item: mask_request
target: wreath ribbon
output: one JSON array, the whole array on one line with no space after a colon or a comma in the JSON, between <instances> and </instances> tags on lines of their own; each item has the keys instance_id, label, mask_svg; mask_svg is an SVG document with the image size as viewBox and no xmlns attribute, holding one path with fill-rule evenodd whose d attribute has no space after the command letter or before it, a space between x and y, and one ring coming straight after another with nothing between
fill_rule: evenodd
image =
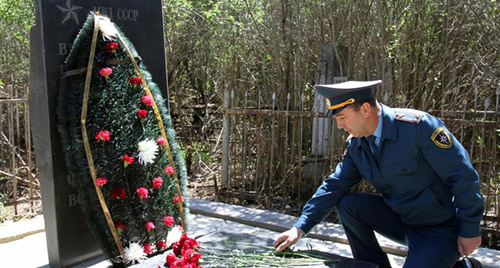
<instances>
[{"instance_id":1,"label":"wreath ribbon","mask_svg":"<svg viewBox=\"0 0 500 268\"><path fill-rule=\"evenodd\" d=\"M87 133L86 126L86 121L88 109L88 102L90 87L92 71L97 41L99 26L99 21L94 14L94 28L92 41L90 51L85 82L82 106L81 118L82 136L87 160L92 178L99 201L109 227L117 247L121 256L124 256L124 252L122 244L118 235L117 231L106 203L100 187L96 183L97 174L95 169L92 155Z\"/></svg>"},{"instance_id":2,"label":"wreath ribbon","mask_svg":"<svg viewBox=\"0 0 500 268\"><path fill-rule=\"evenodd\" d=\"M179 207L181 220L181 224L184 233L186 229L185 226L184 212L182 199L182 195L178 178L177 179L177 174L174 162L172 156L168 140L161 116L161 115L152 94L150 89L140 70L136 61L129 48L124 41L119 33L117 33L118 38L123 45L127 52L133 65L137 75L142 79L142 85L144 90L147 95L153 99L153 103L152 107L158 122L158 126L160 130L162 137L166 140L165 146L167 153L168 158L170 162L174 171L172 175L174 179L176 188L179 198Z\"/></svg>"}]
</instances>

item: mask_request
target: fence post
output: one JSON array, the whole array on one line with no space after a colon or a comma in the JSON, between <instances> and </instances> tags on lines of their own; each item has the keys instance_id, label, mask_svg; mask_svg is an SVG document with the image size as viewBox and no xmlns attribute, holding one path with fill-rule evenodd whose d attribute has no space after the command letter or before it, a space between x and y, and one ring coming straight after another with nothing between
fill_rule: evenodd
<instances>
[{"instance_id":1,"label":"fence post","mask_svg":"<svg viewBox=\"0 0 500 268\"><path fill-rule=\"evenodd\" d=\"M229 186L229 150L230 128L230 116L225 110L230 108L230 92L227 86L224 88L223 119L223 130L222 163L222 183L221 181L222 186Z\"/></svg>"},{"instance_id":2,"label":"fence post","mask_svg":"<svg viewBox=\"0 0 500 268\"><path fill-rule=\"evenodd\" d=\"M335 55L335 50L332 44L321 44L320 59L318 63L318 69L316 73L316 84L327 84L338 83L347 81L347 78L342 70L344 70L344 63L347 60L339 60ZM320 118L316 117L313 122L313 127L311 153L312 155L321 156L326 156L331 154L333 152L329 152L328 143L329 134L331 134L332 128L332 120L329 118ZM314 97L314 102L313 111L323 113L328 110L326 106L325 98L315 92ZM341 57L345 57L347 54L347 49L340 48Z\"/></svg>"}]
</instances>

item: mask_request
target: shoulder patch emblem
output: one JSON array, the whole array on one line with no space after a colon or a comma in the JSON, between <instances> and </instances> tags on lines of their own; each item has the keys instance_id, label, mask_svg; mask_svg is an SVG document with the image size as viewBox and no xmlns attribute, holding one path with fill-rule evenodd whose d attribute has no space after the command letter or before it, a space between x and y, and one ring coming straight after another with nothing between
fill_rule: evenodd
<instances>
[{"instance_id":1,"label":"shoulder patch emblem","mask_svg":"<svg viewBox=\"0 0 500 268\"><path fill-rule=\"evenodd\" d=\"M431 137L431 140L439 147L445 149L451 148L452 146L452 140L450 134L442 127L438 127L434 132Z\"/></svg>"}]
</instances>

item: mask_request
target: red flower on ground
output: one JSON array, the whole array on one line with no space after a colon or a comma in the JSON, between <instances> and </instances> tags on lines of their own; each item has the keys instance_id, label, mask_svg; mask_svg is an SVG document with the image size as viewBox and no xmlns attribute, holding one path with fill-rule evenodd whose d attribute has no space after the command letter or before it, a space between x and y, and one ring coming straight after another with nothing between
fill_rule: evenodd
<instances>
[{"instance_id":1,"label":"red flower on ground","mask_svg":"<svg viewBox=\"0 0 500 268\"><path fill-rule=\"evenodd\" d=\"M174 173L174 169L173 166L168 166L164 168L163 172L166 174L170 174L170 175Z\"/></svg>"},{"instance_id":2,"label":"red flower on ground","mask_svg":"<svg viewBox=\"0 0 500 268\"><path fill-rule=\"evenodd\" d=\"M139 77L130 77L128 80L128 81L134 88L138 85L142 84L142 79Z\"/></svg>"},{"instance_id":3,"label":"red flower on ground","mask_svg":"<svg viewBox=\"0 0 500 268\"><path fill-rule=\"evenodd\" d=\"M154 189L160 188L161 187L163 183L163 179L160 177L156 177L155 179L154 177L152 184Z\"/></svg>"},{"instance_id":4,"label":"red flower on ground","mask_svg":"<svg viewBox=\"0 0 500 268\"><path fill-rule=\"evenodd\" d=\"M138 195L138 196L142 201L142 198L148 198L149 191L145 187L141 187L136 190L136 191Z\"/></svg>"},{"instance_id":5,"label":"red flower on ground","mask_svg":"<svg viewBox=\"0 0 500 268\"><path fill-rule=\"evenodd\" d=\"M139 109L138 108L137 116L140 118L144 118L148 115L148 111L147 110Z\"/></svg>"},{"instance_id":6,"label":"red flower on ground","mask_svg":"<svg viewBox=\"0 0 500 268\"><path fill-rule=\"evenodd\" d=\"M115 187L109 191L110 195L112 199L113 200L117 199L121 199L125 198L126 194L124 190L123 189L118 187Z\"/></svg>"},{"instance_id":7,"label":"red flower on ground","mask_svg":"<svg viewBox=\"0 0 500 268\"><path fill-rule=\"evenodd\" d=\"M171 216L168 216L164 217L164 223L168 226L170 227L171 226L175 223L175 221L173 217Z\"/></svg>"},{"instance_id":8,"label":"red flower on ground","mask_svg":"<svg viewBox=\"0 0 500 268\"><path fill-rule=\"evenodd\" d=\"M167 254L166 258L166 262L169 267L173 267L172 266L177 260L177 258L175 254L171 252Z\"/></svg>"},{"instance_id":9,"label":"red flower on ground","mask_svg":"<svg viewBox=\"0 0 500 268\"><path fill-rule=\"evenodd\" d=\"M167 245L165 241L161 240L162 241L158 241L156 245L158 250L161 250L167 248Z\"/></svg>"},{"instance_id":10,"label":"red flower on ground","mask_svg":"<svg viewBox=\"0 0 500 268\"><path fill-rule=\"evenodd\" d=\"M196 252L193 248L188 248L181 254L183 254L182 256L189 260L189 263L196 264L201 257L201 254Z\"/></svg>"},{"instance_id":11,"label":"red flower on ground","mask_svg":"<svg viewBox=\"0 0 500 268\"><path fill-rule=\"evenodd\" d=\"M180 199L178 195L174 197L174 204L175 204L179 203L179 199L181 202L184 202L184 197L182 196L181 195Z\"/></svg>"},{"instance_id":12,"label":"red flower on ground","mask_svg":"<svg viewBox=\"0 0 500 268\"><path fill-rule=\"evenodd\" d=\"M115 53L118 48L119 44L115 42L111 42L106 44L106 52L109 53Z\"/></svg>"},{"instance_id":13,"label":"red flower on ground","mask_svg":"<svg viewBox=\"0 0 500 268\"><path fill-rule=\"evenodd\" d=\"M173 244L173 253L167 254L166 259L167 264L170 268L185 267L198 267L199 260L201 257L201 253L200 255L199 250L200 244L194 239L190 238L184 233L179 240ZM176 257L180 257L179 261Z\"/></svg>"},{"instance_id":14,"label":"red flower on ground","mask_svg":"<svg viewBox=\"0 0 500 268\"><path fill-rule=\"evenodd\" d=\"M116 229L119 235L123 230L127 229L126 228L126 225L120 221L115 221L114 224Z\"/></svg>"},{"instance_id":15,"label":"red flower on ground","mask_svg":"<svg viewBox=\"0 0 500 268\"><path fill-rule=\"evenodd\" d=\"M163 145L167 144L167 140L165 138L161 137L160 137L156 140L157 144L162 145Z\"/></svg>"},{"instance_id":16,"label":"red flower on ground","mask_svg":"<svg viewBox=\"0 0 500 268\"><path fill-rule=\"evenodd\" d=\"M148 255L152 253L153 250L152 249L150 243L145 243L143 244L144 252L144 253Z\"/></svg>"},{"instance_id":17,"label":"red flower on ground","mask_svg":"<svg viewBox=\"0 0 500 268\"><path fill-rule=\"evenodd\" d=\"M108 180L106 179L108 178L102 177L98 177L96 180L96 186L100 187L106 184Z\"/></svg>"},{"instance_id":18,"label":"red flower on ground","mask_svg":"<svg viewBox=\"0 0 500 268\"><path fill-rule=\"evenodd\" d=\"M145 225L146 230L149 232L151 230L156 228L153 222L147 222Z\"/></svg>"},{"instance_id":19,"label":"red flower on ground","mask_svg":"<svg viewBox=\"0 0 500 268\"><path fill-rule=\"evenodd\" d=\"M153 98L147 95L143 95L145 96L142 96L141 101L144 105L151 106L155 103L154 102Z\"/></svg>"},{"instance_id":20,"label":"red flower on ground","mask_svg":"<svg viewBox=\"0 0 500 268\"><path fill-rule=\"evenodd\" d=\"M104 141L109 141L110 139L110 135L109 131L105 130L101 130L103 131L99 131L97 135L96 134L95 138L97 142Z\"/></svg>"},{"instance_id":21,"label":"red flower on ground","mask_svg":"<svg viewBox=\"0 0 500 268\"><path fill-rule=\"evenodd\" d=\"M124 162L124 167L126 168L128 165L133 163L134 162L134 158L129 156L126 154L125 153L122 157L122 161Z\"/></svg>"}]
</instances>

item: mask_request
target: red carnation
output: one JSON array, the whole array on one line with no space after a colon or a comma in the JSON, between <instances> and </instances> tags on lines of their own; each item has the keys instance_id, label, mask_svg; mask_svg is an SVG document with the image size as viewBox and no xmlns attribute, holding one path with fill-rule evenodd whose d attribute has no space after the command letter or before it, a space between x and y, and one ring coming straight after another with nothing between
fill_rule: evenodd
<instances>
[{"instance_id":1,"label":"red carnation","mask_svg":"<svg viewBox=\"0 0 500 268\"><path fill-rule=\"evenodd\" d=\"M126 225L120 221L115 221L114 224L116 229L119 235L123 230L127 229L126 228Z\"/></svg>"},{"instance_id":2,"label":"red carnation","mask_svg":"<svg viewBox=\"0 0 500 268\"><path fill-rule=\"evenodd\" d=\"M97 142L104 141L109 141L110 139L110 135L109 131L105 130L101 130L103 131L99 131L97 135L96 134L95 138Z\"/></svg>"},{"instance_id":3,"label":"red carnation","mask_svg":"<svg viewBox=\"0 0 500 268\"><path fill-rule=\"evenodd\" d=\"M136 190L136 191L138 195L138 196L140 199L144 198L148 198L149 191L146 188L142 187L141 187Z\"/></svg>"},{"instance_id":4,"label":"red carnation","mask_svg":"<svg viewBox=\"0 0 500 268\"><path fill-rule=\"evenodd\" d=\"M156 177L155 179L154 177L152 184L153 184L153 188L156 189L161 187L163 183L163 181L161 177Z\"/></svg>"},{"instance_id":5,"label":"red carnation","mask_svg":"<svg viewBox=\"0 0 500 268\"><path fill-rule=\"evenodd\" d=\"M112 199L112 200L119 199L123 199L126 195L125 191L121 188L117 187L115 187L109 191L110 195Z\"/></svg>"},{"instance_id":6,"label":"red carnation","mask_svg":"<svg viewBox=\"0 0 500 268\"><path fill-rule=\"evenodd\" d=\"M173 225L175 221L173 217L171 216L168 216L164 217L164 222L168 227L169 225L169 227Z\"/></svg>"},{"instance_id":7,"label":"red carnation","mask_svg":"<svg viewBox=\"0 0 500 268\"><path fill-rule=\"evenodd\" d=\"M155 103L154 102L153 98L147 95L143 95L145 96L142 96L141 101L144 105L151 106Z\"/></svg>"},{"instance_id":8,"label":"red carnation","mask_svg":"<svg viewBox=\"0 0 500 268\"><path fill-rule=\"evenodd\" d=\"M133 163L134 162L134 158L129 156L126 154L125 153L122 157L122 161L124 162L124 167L126 168L128 165Z\"/></svg>"},{"instance_id":9,"label":"red carnation","mask_svg":"<svg viewBox=\"0 0 500 268\"><path fill-rule=\"evenodd\" d=\"M139 118L144 118L148 115L148 111L147 110L139 109L138 110L137 114Z\"/></svg>"},{"instance_id":10,"label":"red carnation","mask_svg":"<svg viewBox=\"0 0 500 268\"><path fill-rule=\"evenodd\" d=\"M153 222L147 222L145 225L146 230L149 231L156 228Z\"/></svg>"},{"instance_id":11,"label":"red carnation","mask_svg":"<svg viewBox=\"0 0 500 268\"><path fill-rule=\"evenodd\" d=\"M161 249L167 248L167 245L165 241L161 240L162 241L158 241L156 245L158 250L163 250Z\"/></svg>"},{"instance_id":12,"label":"red carnation","mask_svg":"<svg viewBox=\"0 0 500 268\"><path fill-rule=\"evenodd\" d=\"M161 137L160 137L156 140L157 144L162 145L163 145L167 144L167 140L165 138Z\"/></svg>"},{"instance_id":13,"label":"red carnation","mask_svg":"<svg viewBox=\"0 0 500 268\"><path fill-rule=\"evenodd\" d=\"M114 42L111 42L106 44L106 52L109 53L115 53L118 48L118 43Z\"/></svg>"},{"instance_id":14,"label":"red carnation","mask_svg":"<svg viewBox=\"0 0 500 268\"><path fill-rule=\"evenodd\" d=\"M101 186L105 185L107 182L108 181L107 178L103 177L98 177L96 180L96 186L100 187Z\"/></svg>"},{"instance_id":15,"label":"red carnation","mask_svg":"<svg viewBox=\"0 0 500 268\"><path fill-rule=\"evenodd\" d=\"M106 81L108 81L109 77L109 75L111 75L113 71L112 70L110 67L105 67L101 69L99 73L100 73L101 76L105 77Z\"/></svg>"},{"instance_id":16,"label":"red carnation","mask_svg":"<svg viewBox=\"0 0 500 268\"><path fill-rule=\"evenodd\" d=\"M174 173L174 169L173 166L168 166L164 168L163 172L166 174L172 174Z\"/></svg>"},{"instance_id":17,"label":"red carnation","mask_svg":"<svg viewBox=\"0 0 500 268\"><path fill-rule=\"evenodd\" d=\"M171 252L167 254L166 258L166 262L169 267L173 267L172 266L177 260L177 258L175 254Z\"/></svg>"},{"instance_id":18,"label":"red carnation","mask_svg":"<svg viewBox=\"0 0 500 268\"><path fill-rule=\"evenodd\" d=\"M173 244L173 251L176 256L180 255L185 256L186 251L190 249L194 250L198 250L201 244L194 239L187 237L186 233L183 233L181 237L178 241Z\"/></svg>"},{"instance_id":19,"label":"red carnation","mask_svg":"<svg viewBox=\"0 0 500 268\"><path fill-rule=\"evenodd\" d=\"M184 202L184 197L181 196L180 199L178 195L174 197L174 204L176 204L180 201L179 200L182 202Z\"/></svg>"},{"instance_id":20,"label":"red carnation","mask_svg":"<svg viewBox=\"0 0 500 268\"><path fill-rule=\"evenodd\" d=\"M145 243L143 244L144 252L144 253L148 255L152 253L152 249L150 243Z\"/></svg>"},{"instance_id":21,"label":"red carnation","mask_svg":"<svg viewBox=\"0 0 500 268\"><path fill-rule=\"evenodd\" d=\"M134 88L138 85L142 84L142 79L139 77L130 77L128 81Z\"/></svg>"},{"instance_id":22,"label":"red carnation","mask_svg":"<svg viewBox=\"0 0 500 268\"><path fill-rule=\"evenodd\" d=\"M201 257L199 250L200 245L195 239L189 238L184 232L181 237L178 241L173 244L173 253L169 253L166 258L167 265L171 268L184 267L193 267L197 268L200 267L198 264ZM180 257L179 261L176 257Z\"/></svg>"}]
</instances>

